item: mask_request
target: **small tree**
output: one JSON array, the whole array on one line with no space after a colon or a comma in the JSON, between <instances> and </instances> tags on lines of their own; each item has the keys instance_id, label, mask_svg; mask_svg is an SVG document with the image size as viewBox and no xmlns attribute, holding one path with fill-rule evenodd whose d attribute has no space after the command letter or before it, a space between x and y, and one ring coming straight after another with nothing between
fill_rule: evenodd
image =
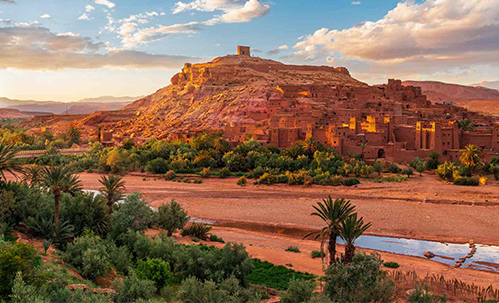
<instances>
[{"instance_id":1,"label":"small tree","mask_svg":"<svg viewBox=\"0 0 499 303\"><path fill-rule=\"evenodd\" d=\"M382 173L384 168L384 164L383 163L379 161L375 161L372 166L375 172L378 173L378 176L381 176L381 172Z\"/></svg>"},{"instance_id":2,"label":"small tree","mask_svg":"<svg viewBox=\"0 0 499 303\"><path fill-rule=\"evenodd\" d=\"M416 170L420 175L422 178L422 174L426 169L426 162L422 162L422 161L418 163L417 164L415 170L416 168Z\"/></svg>"},{"instance_id":3,"label":"small tree","mask_svg":"<svg viewBox=\"0 0 499 303\"><path fill-rule=\"evenodd\" d=\"M499 180L499 165L495 164L492 164L489 169L490 171L494 176L495 180Z\"/></svg>"},{"instance_id":4,"label":"small tree","mask_svg":"<svg viewBox=\"0 0 499 303\"><path fill-rule=\"evenodd\" d=\"M70 125L68 129L65 134L66 141L68 142L68 146L70 146L73 144L79 144L80 142L81 134L79 128L74 125Z\"/></svg>"},{"instance_id":5,"label":"small tree","mask_svg":"<svg viewBox=\"0 0 499 303\"><path fill-rule=\"evenodd\" d=\"M103 195L106 199L109 210L109 215L111 215L113 211L114 204L124 197L123 191L125 190L125 183L120 176L111 175L109 176L102 176L99 181L102 186L99 190Z\"/></svg>"},{"instance_id":6,"label":"small tree","mask_svg":"<svg viewBox=\"0 0 499 303\"><path fill-rule=\"evenodd\" d=\"M434 151L433 151L428 155L429 159L427 162L427 169L435 169L438 167L439 163L440 154L438 152Z\"/></svg>"},{"instance_id":7,"label":"small tree","mask_svg":"<svg viewBox=\"0 0 499 303\"><path fill-rule=\"evenodd\" d=\"M62 192L68 192L73 193L77 191L81 190L81 184L77 177L72 174L69 167L64 167L60 166L58 167L48 167L44 168L43 173L43 182L45 186L51 191L54 196L55 204L55 210L54 225L59 221L59 203Z\"/></svg>"},{"instance_id":8,"label":"small tree","mask_svg":"<svg viewBox=\"0 0 499 303\"><path fill-rule=\"evenodd\" d=\"M173 233L180 229L183 229L186 224L190 219L187 215L187 213L180 204L173 200L169 203L164 204L158 208L158 211L155 215L155 223L161 228L167 231L168 236L172 236Z\"/></svg>"},{"instance_id":9,"label":"small tree","mask_svg":"<svg viewBox=\"0 0 499 303\"><path fill-rule=\"evenodd\" d=\"M408 179L412 174L413 176L413 169L411 168L404 168L401 173L404 175L407 175Z\"/></svg>"},{"instance_id":10,"label":"small tree","mask_svg":"<svg viewBox=\"0 0 499 303\"><path fill-rule=\"evenodd\" d=\"M472 175L476 167L481 161L482 152L477 145L469 144L468 145L464 147L464 149L460 151L460 156L459 158L460 162L468 168L468 175Z\"/></svg>"},{"instance_id":11,"label":"small tree","mask_svg":"<svg viewBox=\"0 0 499 303\"><path fill-rule=\"evenodd\" d=\"M345 250L344 263L351 263L355 254L355 242L365 231L371 227L371 223L364 224L363 217L358 218L356 213L354 213L341 223L340 230L340 236L345 242Z\"/></svg>"}]
</instances>

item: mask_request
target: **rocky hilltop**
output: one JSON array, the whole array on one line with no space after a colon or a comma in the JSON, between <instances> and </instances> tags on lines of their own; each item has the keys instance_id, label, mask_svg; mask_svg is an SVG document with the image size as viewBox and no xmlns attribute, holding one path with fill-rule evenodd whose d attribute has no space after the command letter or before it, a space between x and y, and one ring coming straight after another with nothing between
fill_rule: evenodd
<instances>
[{"instance_id":1,"label":"rocky hilltop","mask_svg":"<svg viewBox=\"0 0 499 303\"><path fill-rule=\"evenodd\" d=\"M93 127L99 124L114 130L114 138L147 138L153 136L159 138L168 137L172 132L179 133L198 130L221 131L225 125L232 123L252 123L257 121L253 118L246 113L266 112L269 101L283 93L278 87L293 86L331 86L368 87L368 85L351 77L347 69L342 67L286 65L280 62L247 56L230 55L217 58L210 62L201 64L192 64L186 63L182 71L172 77L171 84L150 95L136 101L117 111L97 112L76 122L83 128Z\"/></svg>"}]
</instances>

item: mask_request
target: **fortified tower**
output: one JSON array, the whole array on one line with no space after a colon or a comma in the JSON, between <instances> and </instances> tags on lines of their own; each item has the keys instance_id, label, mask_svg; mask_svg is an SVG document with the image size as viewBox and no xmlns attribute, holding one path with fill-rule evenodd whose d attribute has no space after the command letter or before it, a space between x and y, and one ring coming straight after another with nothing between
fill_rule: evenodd
<instances>
[{"instance_id":1,"label":"fortified tower","mask_svg":"<svg viewBox=\"0 0 499 303\"><path fill-rule=\"evenodd\" d=\"M237 49L238 53L237 51L238 56L251 56L250 51L250 47L248 46L238 46Z\"/></svg>"}]
</instances>

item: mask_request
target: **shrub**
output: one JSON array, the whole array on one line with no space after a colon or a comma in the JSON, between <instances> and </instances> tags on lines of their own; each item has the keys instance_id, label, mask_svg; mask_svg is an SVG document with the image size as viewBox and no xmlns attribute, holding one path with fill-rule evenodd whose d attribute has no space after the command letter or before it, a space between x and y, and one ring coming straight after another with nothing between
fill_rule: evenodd
<instances>
[{"instance_id":1,"label":"shrub","mask_svg":"<svg viewBox=\"0 0 499 303\"><path fill-rule=\"evenodd\" d=\"M165 176L165 180L169 181L175 179L176 177L176 173L172 170L168 170L170 171L166 172Z\"/></svg>"},{"instance_id":2,"label":"shrub","mask_svg":"<svg viewBox=\"0 0 499 303\"><path fill-rule=\"evenodd\" d=\"M374 172L378 173L378 176L380 176L384 169L384 165L383 163L379 161L375 161L372 166L374 171Z\"/></svg>"},{"instance_id":3,"label":"shrub","mask_svg":"<svg viewBox=\"0 0 499 303\"><path fill-rule=\"evenodd\" d=\"M316 258L322 258L326 256L324 252L323 251L313 250L311 253L311 257L315 259Z\"/></svg>"},{"instance_id":4,"label":"shrub","mask_svg":"<svg viewBox=\"0 0 499 303\"><path fill-rule=\"evenodd\" d=\"M78 236L85 230L91 230L98 234L103 235L107 232L109 221L108 208L102 195L86 194L78 194L74 196L65 193L61 198L60 216L62 221L68 221L74 228L74 235Z\"/></svg>"},{"instance_id":5,"label":"shrub","mask_svg":"<svg viewBox=\"0 0 499 303\"><path fill-rule=\"evenodd\" d=\"M246 177L243 176L239 178L237 182L237 185L244 186L247 184L247 180Z\"/></svg>"},{"instance_id":6,"label":"shrub","mask_svg":"<svg viewBox=\"0 0 499 303\"><path fill-rule=\"evenodd\" d=\"M150 173L157 174L165 174L169 169L169 165L167 161L165 159L161 158L157 158L153 160L148 162L146 166L146 171Z\"/></svg>"},{"instance_id":7,"label":"shrub","mask_svg":"<svg viewBox=\"0 0 499 303\"><path fill-rule=\"evenodd\" d=\"M350 178L346 179L343 183L345 186L351 186L355 185L360 184L360 181L356 178Z\"/></svg>"},{"instance_id":8,"label":"shrub","mask_svg":"<svg viewBox=\"0 0 499 303\"><path fill-rule=\"evenodd\" d=\"M129 228L135 231L139 231L147 229L152 222L153 212L140 195L136 193L133 193L128 195L118 210L113 212L111 216L111 220L109 229L109 233L112 239L115 239L121 235L126 233Z\"/></svg>"},{"instance_id":9,"label":"shrub","mask_svg":"<svg viewBox=\"0 0 499 303\"><path fill-rule=\"evenodd\" d=\"M499 164L494 164L490 165L489 171L494 175L495 180L498 180L499 182Z\"/></svg>"},{"instance_id":10,"label":"shrub","mask_svg":"<svg viewBox=\"0 0 499 303\"><path fill-rule=\"evenodd\" d=\"M430 292L427 285L421 286L422 285L417 285L414 291L411 292L409 297L408 300L409 303L443 303L447 302L446 294L445 296L439 297L435 295Z\"/></svg>"},{"instance_id":11,"label":"shrub","mask_svg":"<svg viewBox=\"0 0 499 303\"><path fill-rule=\"evenodd\" d=\"M300 253L300 249L298 247L294 246L289 246L289 247L284 250L287 251L296 253Z\"/></svg>"},{"instance_id":12,"label":"shrub","mask_svg":"<svg viewBox=\"0 0 499 303\"><path fill-rule=\"evenodd\" d=\"M214 242L225 243L225 242L222 238L217 236L218 235L212 234L211 234L209 238L210 241Z\"/></svg>"},{"instance_id":13,"label":"shrub","mask_svg":"<svg viewBox=\"0 0 499 303\"><path fill-rule=\"evenodd\" d=\"M414 174L412 173L414 172L412 168L405 168L400 172L404 175L408 175L406 176L409 177Z\"/></svg>"},{"instance_id":14,"label":"shrub","mask_svg":"<svg viewBox=\"0 0 499 303\"><path fill-rule=\"evenodd\" d=\"M129 270L133 264L133 258L132 254L127 246L118 246L112 241L107 247L110 262L119 274L127 275Z\"/></svg>"},{"instance_id":15,"label":"shrub","mask_svg":"<svg viewBox=\"0 0 499 303\"><path fill-rule=\"evenodd\" d=\"M35 274L35 270L41 263L38 253L33 246L20 242L13 244L5 244L0 247L0 299L6 299L11 292L12 285L17 273L20 272L24 280L29 283L34 279Z\"/></svg>"},{"instance_id":16,"label":"shrub","mask_svg":"<svg viewBox=\"0 0 499 303\"><path fill-rule=\"evenodd\" d=\"M210 167L206 167L202 169L200 173L200 176L203 178L209 177L211 175L211 171Z\"/></svg>"},{"instance_id":17,"label":"shrub","mask_svg":"<svg viewBox=\"0 0 499 303\"><path fill-rule=\"evenodd\" d=\"M178 299L182 302L200 303L209 302L230 302L230 296L228 292L223 290L219 290L217 286L214 282L210 281L202 282L194 277L190 277L183 281L178 292Z\"/></svg>"},{"instance_id":18,"label":"shrub","mask_svg":"<svg viewBox=\"0 0 499 303\"><path fill-rule=\"evenodd\" d=\"M396 262L384 262L383 265L388 268L398 268L401 266Z\"/></svg>"},{"instance_id":19,"label":"shrub","mask_svg":"<svg viewBox=\"0 0 499 303\"><path fill-rule=\"evenodd\" d=\"M287 291L281 294L279 302L284 303L293 303L310 302L314 292L316 285L313 281L297 280L294 279L290 281Z\"/></svg>"},{"instance_id":20,"label":"shrub","mask_svg":"<svg viewBox=\"0 0 499 303\"><path fill-rule=\"evenodd\" d=\"M432 151L428 156L429 158L427 162L427 169L436 169L439 165L439 161L440 155L438 152L434 151Z\"/></svg>"},{"instance_id":21,"label":"shrub","mask_svg":"<svg viewBox=\"0 0 499 303\"><path fill-rule=\"evenodd\" d=\"M230 175L230 171L227 167L223 167L220 171L220 175L219 173L220 178L225 178L229 176Z\"/></svg>"},{"instance_id":22,"label":"shrub","mask_svg":"<svg viewBox=\"0 0 499 303\"><path fill-rule=\"evenodd\" d=\"M422 175L422 173L427 169L427 165L426 162L419 162L416 166L415 170L420 174L421 177Z\"/></svg>"},{"instance_id":23,"label":"shrub","mask_svg":"<svg viewBox=\"0 0 499 303\"><path fill-rule=\"evenodd\" d=\"M479 186L479 178L475 177L459 177L455 178L453 183L454 185L473 186Z\"/></svg>"},{"instance_id":24,"label":"shrub","mask_svg":"<svg viewBox=\"0 0 499 303\"><path fill-rule=\"evenodd\" d=\"M175 279L174 275L171 271L169 263L159 259L147 259L146 261L140 260L137 263L136 273L138 278L140 279L153 281L157 289L160 289L166 286L173 285Z\"/></svg>"},{"instance_id":25,"label":"shrub","mask_svg":"<svg viewBox=\"0 0 499 303\"><path fill-rule=\"evenodd\" d=\"M399 168L396 164L392 163L391 163L388 168L388 171L392 173L400 173L401 171L400 166Z\"/></svg>"},{"instance_id":26,"label":"shrub","mask_svg":"<svg viewBox=\"0 0 499 303\"><path fill-rule=\"evenodd\" d=\"M195 184L202 184L203 183L202 179L197 179L192 182Z\"/></svg>"},{"instance_id":27,"label":"shrub","mask_svg":"<svg viewBox=\"0 0 499 303\"><path fill-rule=\"evenodd\" d=\"M113 287L117 292L114 298L114 302L119 303L125 303L134 302L140 299L148 300L152 298L156 292L156 288L153 281L139 279L133 270L129 275L125 277L122 281L119 279L115 279L116 283Z\"/></svg>"},{"instance_id":28,"label":"shrub","mask_svg":"<svg viewBox=\"0 0 499 303\"><path fill-rule=\"evenodd\" d=\"M184 236L190 236L205 240L208 238L208 234L212 227L206 224L202 223L197 223L195 222L190 225L184 228L182 231L181 235Z\"/></svg>"},{"instance_id":29,"label":"shrub","mask_svg":"<svg viewBox=\"0 0 499 303\"><path fill-rule=\"evenodd\" d=\"M109 267L109 256L106 250L104 245L99 245L94 248L90 248L84 252L83 257L82 271L81 272L83 277L94 280L96 277L103 276Z\"/></svg>"},{"instance_id":30,"label":"shrub","mask_svg":"<svg viewBox=\"0 0 499 303\"><path fill-rule=\"evenodd\" d=\"M169 236L170 236L179 229L183 229L186 224L190 219L187 215L187 213L180 204L173 200L169 203L164 204L159 207L157 212L154 216L154 222L161 228L166 230Z\"/></svg>"},{"instance_id":31,"label":"shrub","mask_svg":"<svg viewBox=\"0 0 499 303\"><path fill-rule=\"evenodd\" d=\"M454 169L455 171L455 166L453 162L450 162L446 161L446 162L440 165L438 165L436 172L437 176L444 180L449 181L453 179Z\"/></svg>"},{"instance_id":32,"label":"shrub","mask_svg":"<svg viewBox=\"0 0 499 303\"><path fill-rule=\"evenodd\" d=\"M336 263L330 266L326 272L325 280L324 293L334 302L392 302L392 298L394 293L394 285L385 271L381 270L382 261L379 255L375 254L370 255L360 254L356 254L350 264Z\"/></svg>"}]
</instances>

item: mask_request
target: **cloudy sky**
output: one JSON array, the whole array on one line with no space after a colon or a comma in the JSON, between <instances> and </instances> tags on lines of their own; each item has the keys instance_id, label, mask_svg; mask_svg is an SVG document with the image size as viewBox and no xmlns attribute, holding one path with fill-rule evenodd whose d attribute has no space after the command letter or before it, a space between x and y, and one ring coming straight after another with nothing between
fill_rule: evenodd
<instances>
[{"instance_id":1,"label":"cloudy sky","mask_svg":"<svg viewBox=\"0 0 499 303\"><path fill-rule=\"evenodd\" d=\"M203 62L222 55L235 53L236 45L251 45L254 55L295 64L346 66L354 77L371 84L385 82L387 78L442 81L465 84L499 80L499 0L422 0L418 1L374 0L351 1L341 0L98 0L0 0L0 97L20 99L53 100L69 101L105 95L123 96L147 95L168 84L171 77L186 62Z\"/></svg>"}]
</instances>

